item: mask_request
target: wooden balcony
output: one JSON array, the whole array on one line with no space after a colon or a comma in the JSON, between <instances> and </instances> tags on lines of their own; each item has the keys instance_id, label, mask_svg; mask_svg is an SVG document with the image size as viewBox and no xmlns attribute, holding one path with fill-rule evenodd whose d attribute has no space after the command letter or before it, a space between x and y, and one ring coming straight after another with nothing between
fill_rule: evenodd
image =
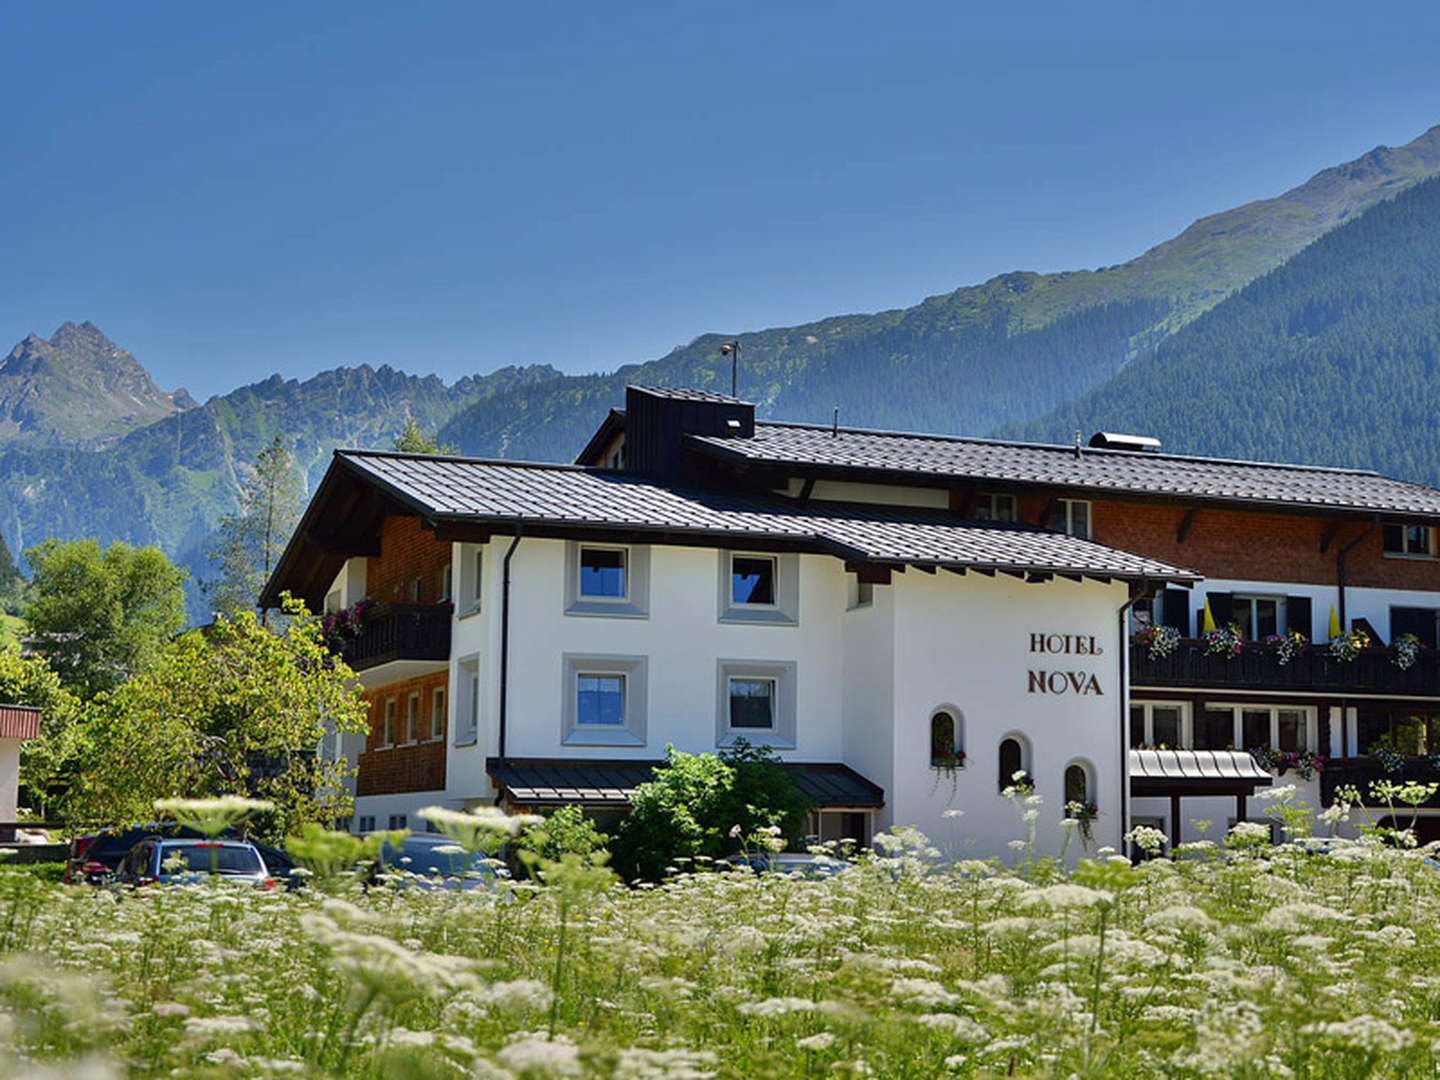
<instances>
[{"instance_id":1,"label":"wooden balcony","mask_svg":"<svg viewBox=\"0 0 1440 1080\"><path fill-rule=\"evenodd\" d=\"M1422 649L1411 667L1403 670L1394 664L1390 648L1364 649L1354 660L1344 661L1332 657L1327 646L1308 646L1283 666L1274 647L1247 644L1244 653L1235 657L1206 654L1201 640L1184 638L1170 655L1151 659L1147 646L1130 644L1131 682L1132 686L1183 688L1292 690L1299 692L1370 692L1440 699L1440 650Z\"/></svg>"},{"instance_id":2,"label":"wooden balcony","mask_svg":"<svg viewBox=\"0 0 1440 1080\"><path fill-rule=\"evenodd\" d=\"M446 662L450 659L453 604L427 605L397 604L377 604L365 614L365 628L343 646L343 659L353 670L360 671L398 660Z\"/></svg>"},{"instance_id":3,"label":"wooden balcony","mask_svg":"<svg viewBox=\"0 0 1440 1080\"><path fill-rule=\"evenodd\" d=\"M1362 805L1369 807L1385 807L1384 801L1373 798L1369 792L1372 782L1384 780L1397 784L1416 782L1428 784L1440 782L1440 766L1432 757L1407 757L1397 771L1387 772L1381 762L1373 756L1330 759L1320 775L1322 801L1326 806L1332 804L1336 788L1352 784L1360 794ZM1422 805L1428 808L1440 808L1440 790L1437 795ZM1397 804L1396 809L1402 818L1408 820L1409 805Z\"/></svg>"}]
</instances>

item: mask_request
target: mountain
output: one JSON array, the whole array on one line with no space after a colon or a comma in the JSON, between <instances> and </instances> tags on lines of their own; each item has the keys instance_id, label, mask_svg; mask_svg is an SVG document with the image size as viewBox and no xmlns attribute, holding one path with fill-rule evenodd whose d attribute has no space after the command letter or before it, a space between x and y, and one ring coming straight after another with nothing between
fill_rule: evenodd
<instances>
[{"instance_id":1,"label":"mountain","mask_svg":"<svg viewBox=\"0 0 1440 1080\"><path fill-rule=\"evenodd\" d=\"M126 434L196 405L184 389L163 393L131 353L120 348L89 321L78 325L66 321L48 341L30 333L0 363L0 443L97 447L109 444Z\"/></svg>"},{"instance_id":2,"label":"mountain","mask_svg":"<svg viewBox=\"0 0 1440 1080\"><path fill-rule=\"evenodd\" d=\"M734 339L742 343L739 393L758 402L763 415L827 423L836 404L848 424L978 434L1008 423L1037 419L1110 378L1134 359L1261 274L1273 269L1321 235L1430 175L1440 173L1440 125L1402 148L1379 147L1347 164L1324 170L1287 193L1203 218L1174 238L1119 266L1055 274L1016 272L924 301L908 309L832 318L801 326L738 334L708 334L652 363L628 366L610 375L569 376L482 401L444 427L443 438L474 454L560 460L573 454L631 381L729 390L729 362L718 353L720 343Z\"/></svg>"},{"instance_id":3,"label":"mountain","mask_svg":"<svg viewBox=\"0 0 1440 1080\"><path fill-rule=\"evenodd\" d=\"M1440 486L1440 432L1435 423L1440 400L1440 178L1424 182L1320 238L1295 257L1209 311L1109 381L1040 420L1008 428L1006 433L1034 439L1062 439L1076 429L1137 431L1162 437L1167 449L1217 455L1363 467Z\"/></svg>"}]
</instances>

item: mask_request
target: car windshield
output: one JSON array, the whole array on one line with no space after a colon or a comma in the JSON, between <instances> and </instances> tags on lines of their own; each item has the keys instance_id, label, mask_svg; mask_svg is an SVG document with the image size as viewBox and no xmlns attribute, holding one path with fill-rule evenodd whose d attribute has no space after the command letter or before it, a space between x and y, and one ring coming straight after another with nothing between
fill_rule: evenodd
<instances>
[{"instance_id":1,"label":"car windshield","mask_svg":"<svg viewBox=\"0 0 1440 1080\"><path fill-rule=\"evenodd\" d=\"M251 874L264 872L263 864L254 850L247 846L201 843L200 844L166 845L162 847L160 855L160 868L162 873L169 872L169 865L177 856L184 860L183 869L196 872L209 872L213 869L223 874Z\"/></svg>"},{"instance_id":2,"label":"car windshield","mask_svg":"<svg viewBox=\"0 0 1440 1080\"><path fill-rule=\"evenodd\" d=\"M444 842L416 842L406 839L399 850L387 843L383 852L383 860L387 868L406 871L425 876L436 874L451 876L461 875L470 870L483 871L482 856L469 854L457 845Z\"/></svg>"}]
</instances>

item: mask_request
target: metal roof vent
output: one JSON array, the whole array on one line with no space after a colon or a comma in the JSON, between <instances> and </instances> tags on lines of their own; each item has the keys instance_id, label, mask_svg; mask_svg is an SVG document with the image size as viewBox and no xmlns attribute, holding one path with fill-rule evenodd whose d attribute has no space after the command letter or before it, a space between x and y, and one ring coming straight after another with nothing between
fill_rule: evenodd
<instances>
[{"instance_id":1,"label":"metal roof vent","mask_svg":"<svg viewBox=\"0 0 1440 1080\"><path fill-rule=\"evenodd\" d=\"M1094 448L1157 452L1162 446L1161 440L1151 436L1109 432L1094 433L1088 445Z\"/></svg>"}]
</instances>

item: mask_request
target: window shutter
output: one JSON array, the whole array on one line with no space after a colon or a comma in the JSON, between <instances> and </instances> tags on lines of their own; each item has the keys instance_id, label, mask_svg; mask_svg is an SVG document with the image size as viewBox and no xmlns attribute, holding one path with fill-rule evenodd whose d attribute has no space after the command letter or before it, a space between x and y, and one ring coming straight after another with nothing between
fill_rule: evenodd
<instances>
[{"instance_id":1,"label":"window shutter","mask_svg":"<svg viewBox=\"0 0 1440 1080\"><path fill-rule=\"evenodd\" d=\"M1312 602L1309 596L1289 596L1286 600L1286 626L1288 631L1298 631L1309 637L1313 637L1312 628Z\"/></svg>"},{"instance_id":2,"label":"window shutter","mask_svg":"<svg viewBox=\"0 0 1440 1080\"><path fill-rule=\"evenodd\" d=\"M1188 637L1190 633L1188 602L1189 593L1185 590L1168 588L1163 591L1161 609L1161 622L1176 629L1184 637Z\"/></svg>"},{"instance_id":3,"label":"window shutter","mask_svg":"<svg viewBox=\"0 0 1440 1080\"><path fill-rule=\"evenodd\" d=\"M1234 606L1233 593L1215 593L1207 593L1207 598L1214 621L1217 627L1224 628L1234 621Z\"/></svg>"},{"instance_id":4,"label":"window shutter","mask_svg":"<svg viewBox=\"0 0 1440 1080\"><path fill-rule=\"evenodd\" d=\"M1405 634L1409 633L1414 634L1427 646L1435 646L1436 612L1432 609L1400 607L1392 607L1390 622L1391 640L1392 644Z\"/></svg>"}]
</instances>

